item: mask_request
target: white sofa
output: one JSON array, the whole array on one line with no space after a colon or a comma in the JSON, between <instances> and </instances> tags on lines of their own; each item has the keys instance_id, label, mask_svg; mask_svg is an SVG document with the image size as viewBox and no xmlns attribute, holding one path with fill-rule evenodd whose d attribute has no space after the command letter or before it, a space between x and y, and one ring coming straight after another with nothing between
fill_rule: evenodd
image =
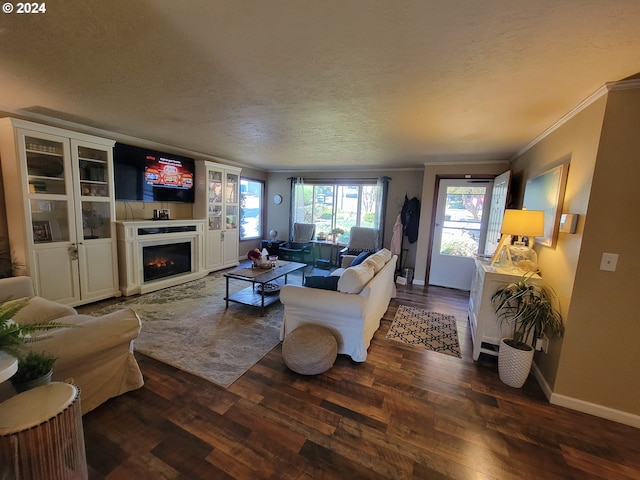
<instances>
[{"instance_id":1,"label":"white sofa","mask_svg":"<svg viewBox=\"0 0 640 480\"><path fill-rule=\"evenodd\" d=\"M331 275L341 277L338 281L338 291L320 289L288 284L281 289L280 300L284 305L284 316L280 334L281 340L298 327L307 324L319 325L327 328L335 335L338 345L338 353L348 355L356 362L366 361L368 348L374 334L380 325L380 321L387 309L390 301L396 294L394 278L397 257L385 248L368 257L361 265L335 270Z\"/></svg>"},{"instance_id":2,"label":"white sofa","mask_svg":"<svg viewBox=\"0 0 640 480\"><path fill-rule=\"evenodd\" d=\"M13 300L29 297L30 302L12 317L17 324L43 323L53 321L76 325L76 327L42 331L39 335L46 339L25 345L31 350L49 353L58 358L54 368L53 381L71 380L80 387L82 413L86 414L110 398L143 386L143 377L133 354L133 340L138 336L141 326L140 319L132 309L124 309L99 317L80 315L71 307L59 304L34 295L33 285L30 277L23 276L0 279L0 301Z\"/></svg>"}]
</instances>

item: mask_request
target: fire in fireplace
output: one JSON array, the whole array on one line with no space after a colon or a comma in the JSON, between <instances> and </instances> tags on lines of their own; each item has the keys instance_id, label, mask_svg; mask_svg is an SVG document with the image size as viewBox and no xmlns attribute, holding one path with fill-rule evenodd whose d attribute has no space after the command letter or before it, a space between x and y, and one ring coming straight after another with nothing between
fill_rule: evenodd
<instances>
[{"instance_id":1,"label":"fire in fireplace","mask_svg":"<svg viewBox=\"0 0 640 480\"><path fill-rule=\"evenodd\" d=\"M143 275L143 280L145 283L159 279L192 272L191 251L191 242L178 243L148 246L143 247L143 262L144 266Z\"/></svg>"}]
</instances>

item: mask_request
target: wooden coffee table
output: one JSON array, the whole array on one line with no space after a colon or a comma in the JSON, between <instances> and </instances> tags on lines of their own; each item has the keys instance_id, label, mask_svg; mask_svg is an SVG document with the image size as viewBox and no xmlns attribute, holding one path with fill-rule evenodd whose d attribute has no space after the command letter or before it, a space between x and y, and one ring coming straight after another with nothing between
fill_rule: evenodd
<instances>
[{"instance_id":1,"label":"wooden coffee table","mask_svg":"<svg viewBox=\"0 0 640 480\"><path fill-rule=\"evenodd\" d=\"M264 308L279 300L279 285L272 282L284 276L284 283L287 284L287 275L300 270L304 280L304 269L307 265L303 263L293 262L287 262L278 260L278 266L269 270L251 269L250 266L239 268L224 274L226 281L226 293L225 300L227 309L230 301L242 304L254 306L261 308L261 315L264 315ZM229 279L251 282L251 286L231 294L229 292ZM275 284L275 288L270 286Z\"/></svg>"}]
</instances>

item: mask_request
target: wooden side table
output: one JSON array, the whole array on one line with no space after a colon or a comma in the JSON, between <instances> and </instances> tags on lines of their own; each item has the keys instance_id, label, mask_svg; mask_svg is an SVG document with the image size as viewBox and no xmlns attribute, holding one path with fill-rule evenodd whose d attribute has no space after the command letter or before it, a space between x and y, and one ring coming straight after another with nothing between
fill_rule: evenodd
<instances>
[{"instance_id":1,"label":"wooden side table","mask_svg":"<svg viewBox=\"0 0 640 480\"><path fill-rule=\"evenodd\" d=\"M50 384L20 393L0 404L0 478L64 480L84 480L88 478L80 402L80 392L78 387L64 382L55 382Z\"/></svg>"}]
</instances>

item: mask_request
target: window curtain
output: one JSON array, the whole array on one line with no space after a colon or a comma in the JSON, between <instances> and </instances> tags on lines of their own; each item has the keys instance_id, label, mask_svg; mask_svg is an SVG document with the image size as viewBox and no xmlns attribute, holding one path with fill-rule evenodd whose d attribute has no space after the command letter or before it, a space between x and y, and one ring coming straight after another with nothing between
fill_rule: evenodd
<instances>
[{"instance_id":1,"label":"window curtain","mask_svg":"<svg viewBox=\"0 0 640 480\"><path fill-rule=\"evenodd\" d=\"M374 223L375 227L378 231L377 242L377 248L378 250L382 248L384 238L386 212L388 195L389 182L392 178L384 176L385 177L379 177L377 181L376 196L376 204L378 208L376 208L376 214L374 218Z\"/></svg>"},{"instance_id":2,"label":"window curtain","mask_svg":"<svg viewBox=\"0 0 640 480\"><path fill-rule=\"evenodd\" d=\"M289 227L289 241L293 241L294 223L305 223L304 204L304 182L302 177L292 177L291 180L290 212L289 219L290 220Z\"/></svg>"}]
</instances>

